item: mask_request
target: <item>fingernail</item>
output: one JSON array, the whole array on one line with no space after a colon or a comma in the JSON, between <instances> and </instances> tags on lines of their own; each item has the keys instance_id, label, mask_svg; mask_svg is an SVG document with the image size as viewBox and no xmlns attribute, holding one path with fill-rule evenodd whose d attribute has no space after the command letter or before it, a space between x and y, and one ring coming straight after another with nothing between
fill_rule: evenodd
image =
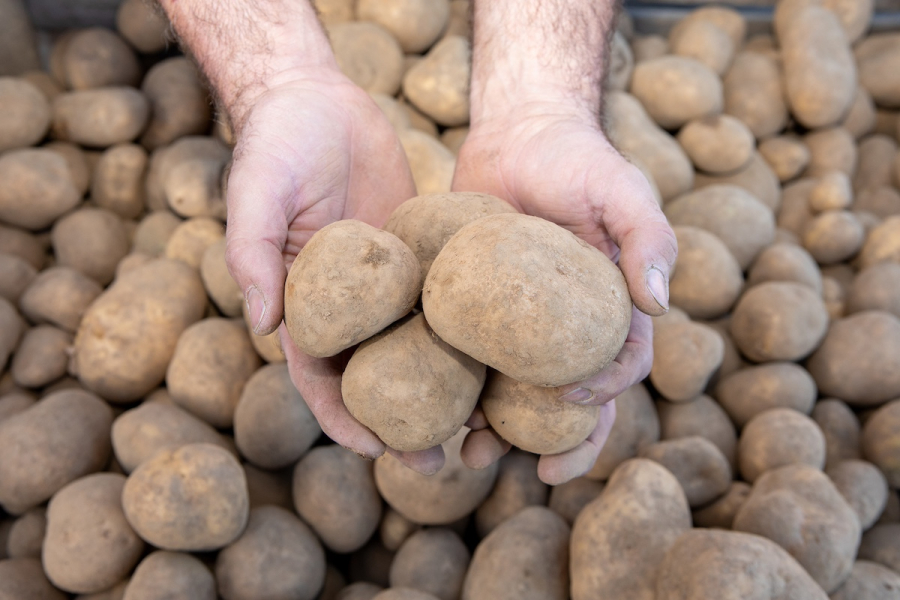
<instances>
[{"instance_id":1,"label":"fingernail","mask_svg":"<svg viewBox=\"0 0 900 600\"><path fill-rule=\"evenodd\" d=\"M647 276L647 287L656 302L667 312L669 308L669 297L668 282L665 276L659 268L652 266L649 270Z\"/></svg>"},{"instance_id":2,"label":"fingernail","mask_svg":"<svg viewBox=\"0 0 900 600\"><path fill-rule=\"evenodd\" d=\"M594 393L590 390L585 388L578 388L565 394L558 399L562 401L577 404L582 404L589 401L594 397Z\"/></svg>"},{"instance_id":3,"label":"fingernail","mask_svg":"<svg viewBox=\"0 0 900 600\"><path fill-rule=\"evenodd\" d=\"M258 333L259 328L266 311L266 307L263 295L254 285L247 291L246 298L248 312L254 333Z\"/></svg>"}]
</instances>

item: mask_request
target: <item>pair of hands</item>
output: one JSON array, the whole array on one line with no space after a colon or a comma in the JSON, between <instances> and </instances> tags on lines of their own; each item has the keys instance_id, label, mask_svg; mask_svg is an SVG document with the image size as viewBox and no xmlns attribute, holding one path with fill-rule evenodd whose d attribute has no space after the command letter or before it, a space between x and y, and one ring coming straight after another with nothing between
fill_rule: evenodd
<instances>
[{"instance_id":1,"label":"pair of hands","mask_svg":"<svg viewBox=\"0 0 900 600\"><path fill-rule=\"evenodd\" d=\"M391 126L369 95L335 71L317 78L285 82L268 90L255 101L240 132L228 185L227 263L247 299L251 324L256 334L266 334L278 328L292 379L329 438L367 458L375 458L387 450L409 467L423 473L435 473L445 462L441 446L416 453L395 452L349 414L341 397L341 377L348 355L321 360L304 354L293 344L282 323L284 282L292 260L316 231L335 220L354 218L380 228L398 205L417 194L405 155ZM452 190L486 192L506 200L521 212L550 220L570 230L620 263L636 306L626 344L614 363L590 379L562 389L577 401L604 405L597 428L581 446L563 454L540 457L538 475L544 482L558 484L585 473L593 464L615 420L614 397L649 373L652 357L652 326L649 314L663 314L668 306L667 277L676 253L675 239L643 175L614 150L595 122L571 114L555 113L552 106L532 106L492 122L474 123L459 155ZM472 468L483 468L500 458L510 447L490 429L479 408L466 423L472 429L462 448L462 460Z\"/></svg>"}]
</instances>

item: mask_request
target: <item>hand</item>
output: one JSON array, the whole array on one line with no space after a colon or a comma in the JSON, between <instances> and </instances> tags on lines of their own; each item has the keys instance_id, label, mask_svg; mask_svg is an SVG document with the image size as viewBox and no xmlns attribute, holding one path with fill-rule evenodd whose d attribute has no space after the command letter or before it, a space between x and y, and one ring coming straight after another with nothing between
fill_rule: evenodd
<instances>
[{"instance_id":1,"label":"hand","mask_svg":"<svg viewBox=\"0 0 900 600\"><path fill-rule=\"evenodd\" d=\"M381 228L395 207L416 193L405 154L390 124L370 97L337 71L328 69L270 87L254 101L241 128L228 182L227 199L228 217L226 257L230 272L246 296L252 329L258 334L269 334L282 324L284 288L287 270L301 249L316 231L337 220L354 218ZM280 336L293 383L301 393L326 434L336 442L367 458L379 457L386 449L383 442L349 414L342 401L341 378L348 356L319 359L308 356L298 349L281 325ZM444 463L441 447L417 453L393 453L407 465L421 472L434 472Z\"/></svg>"},{"instance_id":2,"label":"hand","mask_svg":"<svg viewBox=\"0 0 900 600\"><path fill-rule=\"evenodd\" d=\"M545 483L558 484L589 471L609 434L615 415L613 398L648 375L652 361L652 323L649 315L662 315L668 308L668 277L677 253L675 237L659 207L643 174L614 149L596 124L578 114L554 114L553 107L529 106L527 111L495 118L472 129L460 151L452 189L490 193L507 201L523 213L544 218L565 227L619 263L636 307L625 345L612 364L589 379L560 389L562 401L605 405L596 430L578 447L564 454L540 457L538 475ZM482 414L476 412L468 424L473 429L462 448L463 460L473 468L483 467L498 459L510 446L489 429Z\"/></svg>"}]
</instances>

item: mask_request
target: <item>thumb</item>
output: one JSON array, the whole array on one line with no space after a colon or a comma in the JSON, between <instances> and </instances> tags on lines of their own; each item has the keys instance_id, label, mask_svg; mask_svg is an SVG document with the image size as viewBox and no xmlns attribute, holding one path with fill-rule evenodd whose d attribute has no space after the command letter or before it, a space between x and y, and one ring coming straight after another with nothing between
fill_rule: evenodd
<instances>
[{"instance_id":1,"label":"thumb","mask_svg":"<svg viewBox=\"0 0 900 600\"><path fill-rule=\"evenodd\" d=\"M604 209L603 221L612 239L620 248L619 266L625 277L630 294L636 307L647 315L658 316L668 311L669 303L668 282L677 254L677 243L675 235L655 199L649 183L641 172L631 164L627 163L627 168L623 170L608 193L619 200L607 203Z\"/></svg>"},{"instance_id":2,"label":"thumb","mask_svg":"<svg viewBox=\"0 0 900 600\"><path fill-rule=\"evenodd\" d=\"M276 193L268 188L264 171L254 171L251 165L243 164L236 161L229 176L227 194L228 218L226 233L226 261L229 271L243 293L247 306L250 325L256 335L266 335L277 329L283 317L283 300L286 271L282 252L287 236L287 222Z\"/></svg>"}]
</instances>

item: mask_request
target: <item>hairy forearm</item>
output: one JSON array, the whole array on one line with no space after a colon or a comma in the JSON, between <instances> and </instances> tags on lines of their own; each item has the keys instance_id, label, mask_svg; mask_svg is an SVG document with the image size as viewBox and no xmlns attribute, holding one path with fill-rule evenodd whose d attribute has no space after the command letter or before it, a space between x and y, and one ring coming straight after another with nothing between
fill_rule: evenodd
<instances>
[{"instance_id":1,"label":"hairy forearm","mask_svg":"<svg viewBox=\"0 0 900 600\"><path fill-rule=\"evenodd\" d=\"M527 110L530 105L541 111L553 107L560 111L574 112L586 118L598 119L601 99L601 85L605 69L608 45L619 0L474 0L474 39L471 93L471 119L473 126L517 110Z\"/></svg>"},{"instance_id":2,"label":"hairy forearm","mask_svg":"<svg viewBox=\"0 0 900 600\"><path fill-rule=\"evenodd\" d=\"M317 73L338 70L327 37L318 20L315 10L307 0L159 0L185 49L192 54L211 84L219 102L229 115L235 130L239 131L254 100L269 88L291 78L307 76L315 77Z\"/></svg>"}]
</instances>

